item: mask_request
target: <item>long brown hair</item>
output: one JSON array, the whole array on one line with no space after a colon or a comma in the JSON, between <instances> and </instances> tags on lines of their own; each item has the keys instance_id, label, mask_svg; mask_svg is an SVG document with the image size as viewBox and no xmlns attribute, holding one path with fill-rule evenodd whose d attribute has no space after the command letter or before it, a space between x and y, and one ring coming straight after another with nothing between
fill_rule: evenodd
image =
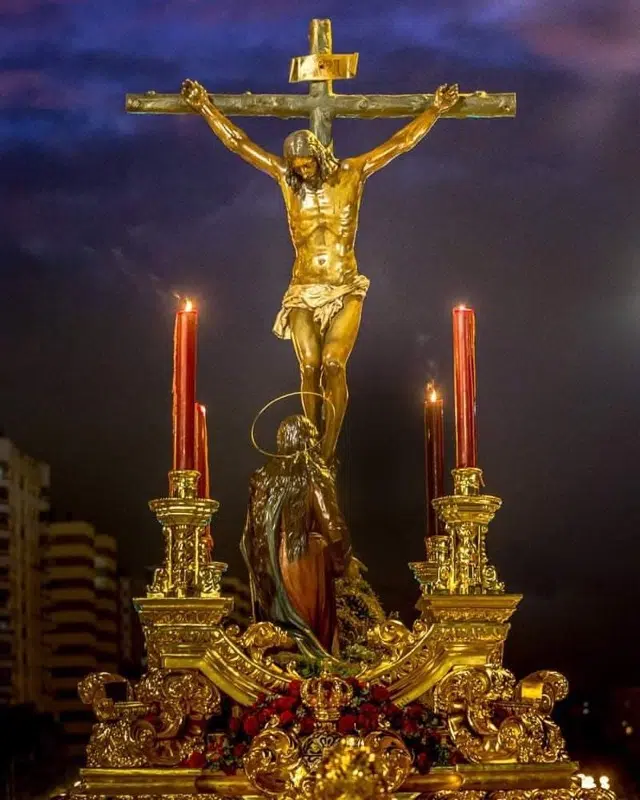
<instances>
[{"instance_id":1,"label":"long brown hair","mask_svg":"<svg viewBox=\"0 0 640 800\"><path fill-rule=\"evenodd\" d=\"M326 464L319 451L318 430L307 417L302 415L293 415L283 420L279 427L277 435L277 452L279 457L272 457L261 471L265 487L273 502L277 502L276 498L280 497L279 506L286 538L285 543L288 559L295 560L304 554L308 545L310 502L310 490L314 483L321 484L330 478Z\"/></svg>"},{"instance_id":2,"label":"long brown hair","mask_svg":"<svg viewBox=\"0 0 640 800\"><path fill-rule=\"evenodd\" d=\"M318 183L326 181L339 167L339 161L334 155L330 147L324 146L311 130L303 129L290 134L285 140L283 150L285 161L287 165L286 174L286 182L296 193L300 191L305 181L291 166L291 159L298 157L313 157L317 162L319 175L317 179Z\"/></svg>"}]
</instances>

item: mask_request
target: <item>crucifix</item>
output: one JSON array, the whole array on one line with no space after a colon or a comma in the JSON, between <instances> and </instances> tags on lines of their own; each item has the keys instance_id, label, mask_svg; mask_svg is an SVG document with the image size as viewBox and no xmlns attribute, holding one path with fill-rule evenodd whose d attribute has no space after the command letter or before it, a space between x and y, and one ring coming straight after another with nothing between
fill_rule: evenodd
<instances>
[{"instance_id":1,"label":"crucifix","mask_svg":"<svg viewBox=\"0 0 640 800\"><path fill-rule=\"evenodd\" d=\"M419 143L439 118L490 118L515 116L516 94L459 93L457 85L440 86L434 94L372 95L334 94L332 81L351 78L356 75L358 54L333 54L330 20L314 19L310 27L310 54L292 59L289 82L310 82L309 94L210 94L197 81L184 81L181 94L129 94L126 100L127 111L135 113L198 113L227 148L274 179L282 190L295 257L292 276L274 325L275 335L292 340L300 371L304 412L322 434L322 453L328 464L332 463L347 404L346 364L356 341L369 280L358 271L354 250L362 189L367 178ZM411 118L410 122L373 150L340 160L333 153L332 122L336 118ZM311 128L297 131L286 137L282 156L268 152L231 121L230 116L308 117Z\"/></svg>"},{"instance_id":2,"label":"crucifix","mask_svg":"<svg viewBox=\"0 0 640 800\"><path fill-rule=\"evenodd\" d=\"M335 118L357 118L361 119L414 117L433 104L434 94L359 95L355 94L334 94L332 87L334 80L354 78L357 72L358 54L333 54L331 20L313 19L309 27L310 54L291 59L289 82L309 82L309 94L211 94L210 98L221 112L228 116L277 117L283 119L305 117L310 119L310 128L323 145L328 146L332 140L332 123ZM456 106L442 115L451 118L502 118L516 116L516 95L512 93L491 93L477 91L469 94L462 93ZM152 91L143 94L127 94L126 99L126 111L133 113L160 114L183 114L196 113L181 94L163 94Z\"/></svg>"}]
</instances>

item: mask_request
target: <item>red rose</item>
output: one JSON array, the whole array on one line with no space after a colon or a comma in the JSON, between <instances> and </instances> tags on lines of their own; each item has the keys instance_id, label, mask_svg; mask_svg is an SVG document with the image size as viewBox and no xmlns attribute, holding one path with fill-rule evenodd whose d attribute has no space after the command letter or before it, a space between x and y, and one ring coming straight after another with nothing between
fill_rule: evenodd
<instances>
[{"instance_id":1,"label":"red rose","mask_svg":"<svg viewBox=\"0 0 640 800\"><path fill-rule=\"evenodd\" d=\"M251 715L244 719L243 724L243 728L246 734L251 737L256 736L260 729L260 724L257 715Z\"/></svg>"},{"instance_id":2,"label":"red rose","mask_svg":"<svg viewBox=\"0 0 640 800\"><path fill-rule=\"evenodd\" d=\"M353 732L358 720L356 716L352 714L346 714L339 719L338 724L338 732L344 735L348 734Z\"/></svg>"},{"instance_id":3,"label":"red rose","mask_svg":"<svg viewBox=\"0 0 640 800\"><path fill-rule=\"evenodd\" d=\"M377 707L371 703L363 703L359 709L360 713L366 715L376 715L380 712Z\"/></svg>"},{"instance_id":4,"label":"red rose","mask_svg":"<svg viewBox=\"0 0 640 800\"><path fill-rule=\"evenodd\" d=\"M287 711L291 711L294 709L298 702L297 698L290 696L281 696L283 697L278 697L274 704L276 712L280 713Z\"/></svg>"},{"instance_id":5,"label":"red rose","mask_svg":"<svg viewBox=\"0 0 640 800\"><path fill-rule=\"evenodd\" d=\"M296 718L294 714L290 710L285 710L280 714L279 719L279 724L284 727L290 726L294 722Z\"/></svg>"},{"instance_id":6,"label":"red rose","mask_svg":"<svg viewBox=\"0 0 640 800\"><path fill-rule=\"evenodd\" d=\"M244 743L238 743L233 747L232 751L234 758L241 758L247 750L247 745Z\"/></svg>"},{"instance_id":7,"label":"red rose","mask_svg":"<svg viewBox=\"0 0 640 800\"><path fill-rule=\"evenodd\" d=\"M388 690L383 686L379 685L376 685L371 688L371 696L374 701L380 703L384 702L389 699L390 695Z\"/></svg>"},{"instance_id":8,"label":"red rose","mask_svg":"<svg viewBox=\"0 0 640 800\"><path fill-rule=\"evenodd\" d=\"M402 730L403 734L409 736L417 734L419 729L418 723L413 720L405 719L402 725Z\"/></svg>"},{"instance_id":9,"label":"red rose","mask_svg":"<svg viewBox=\"0 0 640 800\"><path fill-rule=\"evenodd\" d=\"M383 713L389 718L393 717L393 716L401 713L400 708L395 704L391 702L386 702L382 709Z\"/></svg>"},{"instance_id":10,"label":"red rose","mask_svg":"<svg viewBox=\"0 0 640 800\"><path fill-rule=\"evenodd\" d=\"M258 718L260 725L265 725L274 714L274 709L270 707L261 710L258 714Z\"/></svg>"},{"instance_id":11,"label":"red rose","mask_svg":"<svg viewBox=\"0 0 640 800\"><path fill-rule=\"evenodd\" d=\"M423 708L420 704L416 703L412 703L407 706L406 710L406 714L409 719L416 720L421 718L423 714Z\"/></svg>"},{"instance_id":12,"label":"red rose","mask_svg":"<svg viewBox=\"0 0 640 800\"><path fill-rule=\"evenodd\" d=\"M291 696L297 698L300 696L301 684L301 680L295 680L290 682L287 689L287 693Z\"/></svg>"},{"instance_id":13,"label":"red rose","mask_svg":"<svg viewBox=\"0 0 640 800\"><path fill-rule=\"evenodd\" d=\"M416 761L416 766L419 772L422 774L426 773L430 766L427 754L428 753L422 752L417 755Z\"/></svg>"},{"instance_id":14,"label":"red rose","mask_svg":"<svg viewBox=\"0 0 640 800\"><path fill-rule=\"evenodd\" d=\"M257 697L256 704L257 705L261 705L265 703L267 698L266 694L262 692L260 692Z\"/></svg>"},{"instance_id":15,"label":"red rose","mask_svg":"<svg viewBox=\"0 0 640 800\"><path fill-rule=\"evenodd\" d=\"M368 714L360 714L357 719L357 726L358 728L368 732L374 730L377 726L378 721L377 716L373 716Z\"/></svg>"},{"instance_id":16,"label":"red rose","mask_svg":"<svg viewBox=\"0 0 640 800\"><path fill-rule=\"evenodd\" d=\"M206 763L205 755L201 752L194 751L190 754L191 755L182 762L184 767L198 769L204 767Z\"/></svg>"},{"instance_id":17,"label":"red rose","mask_svg":"<svg viewBox=\"0 0 640 800\"><path fill-rule=\"evenodd\" d=\"M307 735L312 733L315 727L315 722L312 716L306 716L301 719L300 724L300 734Z\"/></svg>"},{"instance_id":18,"label":"red rose","mask_svg":"<svg viewBox=\"0 0 640 800\"><path fill-rule=\"evenodd\" d=\"M242 726L242 723L239 717L232 716L229 721L229 731L233 734L237 734L240 730Z\"/></svg>"}]
</instances>

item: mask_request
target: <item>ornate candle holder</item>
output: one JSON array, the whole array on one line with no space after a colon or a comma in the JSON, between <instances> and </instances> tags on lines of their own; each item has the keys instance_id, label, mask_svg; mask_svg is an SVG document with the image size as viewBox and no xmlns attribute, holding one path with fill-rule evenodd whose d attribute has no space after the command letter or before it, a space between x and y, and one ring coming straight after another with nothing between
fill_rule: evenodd
<instances>
[{"instance_id":1,"label":"ornate candle holder","mask_svg":"<svg viewBox=\"0 0 640 800\"><path fill-rule=\"evenodd\" d=\"M146 643L150 667L182 667L182 660L202 651L211 641L219 624L233 608L233 598L220 595L221 579L228 565L212 560L212 544L208 528L212 516L219 507L218 501L197 496L199 472L190 470L177 470L169 473L169 497L153 500L148 504L162 526L164 538L164 558L162 566L156 569L146 597L134 601L140 616Z\"/></svg>"},{"instance_id":2,"label":"ornate candle holder","mask_svg":"<svg viewBox=\"0 0 640 800\"><path fill-rule=\"evenodd\" d=\"M427 537L427 561L409 564L421 587L422 595L417 605L423 620L432 626L435 635L463 643L470 650L468 664L473 661L473 651L480 641L485 641L491 645L482 658L482 663L501 665L504 643L509 630L508 622L521 599L521 595L505 593L505 586L497 577L496 569L490 564L486 550L486 538L488 526L502 502L500 498L480 493L483 486L482 470L478 468L459 468L452 471L454 486L454 494L434 499L433 505L445 526L445 534Z\"/></svg>"},{"instance_id":3,"label":"ornate candle holder","mask_svg":"<svg viewBox=\"0 0 640 800\"><path fill-rule=\"evenodd\" d=\"M190 469L169 472L169 497L153 500L149 504L163 528L165 552L163 565L155 571L153 581L147 592L148 597L173 597L177 598L196 597L219 597L222 574L228 569L226 564L211 559L211 543L206 531L212 516L218 509L219 503L215 500L197 497L197 491L200 474Z\"/></svg>"},{"instance_id":4,"label":"ornate candle holder","mask_svg":"<svg viewBox=\"0 0 640 800\"><path fill-rule=\"evenodd\" d=\"M452 471L454 483L454 494L433 500L433 505L445 526L446 534L429 537L427 541L427 558L425 562L410 564L426 595L500 595L505 593L504 584L498 580L496 569L489 562L486 550L486 537L488 526L502 502L499 498L481 493L483 482L481 468L459 468Z\"/></svg>"}]
</instances>

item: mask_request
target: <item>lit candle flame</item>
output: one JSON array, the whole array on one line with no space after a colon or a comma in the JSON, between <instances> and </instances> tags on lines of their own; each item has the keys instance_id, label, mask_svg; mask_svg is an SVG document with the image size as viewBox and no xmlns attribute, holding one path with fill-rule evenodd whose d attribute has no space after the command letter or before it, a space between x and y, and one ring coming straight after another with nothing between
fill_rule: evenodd
<instances>
[{"instance_id":1,"label":"lit candle flame","mask_svg":"<svg viewBox=\"0 0 640 800\"><path fill-rule=\"evenodd\" d=\"M428 402L436 403L438 399L438 393L435 386L434 382L430 381L426 387L426 395Z\"/></svg>"},{"instance_id":2,"label":"lit candle flame","mask_svg":"<svg viewBox=\"0 0 640 800\"><path fill-rule=\"evenodd\" d=\"M184 306L184 311L187 312L192 312L193 308L193 304L191 300L190 299L186 299Z\"/></svg>"},{"instance_id":3,"label":"lit candle flame","mask_svg":"<svg viewBox=\"0 0 640 800\"><path fill-rule=\"evenodd\" d=\"M462 303L456 307L458 311L463 311L467 310L467 308L466 304Z\"/></svg>"}]
</instances>

